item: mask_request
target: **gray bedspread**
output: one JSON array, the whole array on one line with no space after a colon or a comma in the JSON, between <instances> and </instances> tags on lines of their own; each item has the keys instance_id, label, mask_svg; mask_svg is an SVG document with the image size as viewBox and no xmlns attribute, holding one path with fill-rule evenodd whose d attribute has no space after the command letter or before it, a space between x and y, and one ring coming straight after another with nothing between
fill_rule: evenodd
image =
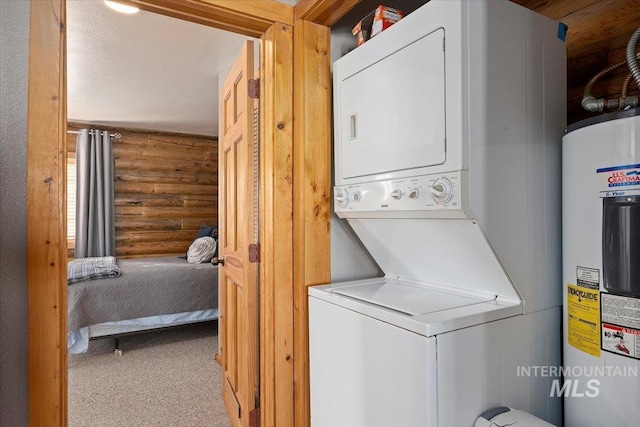
<instances>
[{"instance_id":1,"label":"gray bedspread","mask_svg":"<svg viewBox=\"0 0 640 427\"><path fill-rule=\"evenodd\" d=\"M167 257L117 260L117 264L121 272L121 277L84 281L67 286L68 296L68 330L70 331L94 324L151 316L217 308L218 304L218 268L210 263L190 264L184 259L174 256Z\"/></svg>"}]
</instances>

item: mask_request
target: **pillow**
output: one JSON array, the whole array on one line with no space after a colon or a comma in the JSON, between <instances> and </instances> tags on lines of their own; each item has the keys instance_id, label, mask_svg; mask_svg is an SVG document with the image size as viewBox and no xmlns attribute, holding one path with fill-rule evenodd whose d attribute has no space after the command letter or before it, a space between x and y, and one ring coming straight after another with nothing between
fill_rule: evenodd
<instances>
[{"instance_id":1,"label":"pillow","mask_svg":"<svg viewBox=\"0 0 640 427\"><path fill-rule=\"evenodd\" d=\"M201 225L200 229L196 235L194 239L194 240L203 237L207 236L211 237L215 239L217 236L217 226L212 226L210 227L206 225Z\"/></svg>"},{"instance_id":2,"label":"pillow","mask_svg":"<svg viewBox=\"0 0 640 427\"><path fill-rule=\"evenodd\" d=\"M196 238L189 248L187 252L187 259L188 263L201 263L208 262L214 257L217 247L216 240L209 236L203 236L205 237Z\"/></svg>"}]
</instances>

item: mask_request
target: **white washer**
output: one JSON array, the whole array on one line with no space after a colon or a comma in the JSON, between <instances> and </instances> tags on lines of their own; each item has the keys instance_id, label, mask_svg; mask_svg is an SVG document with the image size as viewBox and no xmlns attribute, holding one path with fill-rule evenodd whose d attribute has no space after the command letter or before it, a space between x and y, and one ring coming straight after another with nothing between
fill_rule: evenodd
<instances>
[{"instance_id":1,"label":"white washer","mask_svg":"<svg viewBox=\"0 0 640 427\"><path fill-rule=\"evenodd\" d=\"M559 399L548 399L551 382L549 378L517 377L518 367L560 364L560 346L559 337L560 309L554 308L520 316L521 306L469 295L451 293L437 288L385 278L309 288L311 405L312 426L352 427L421 426L471 426L479 414L492 407L506 405L524 409L561 426L561 404Z\"/></svg>"},{"instance_id":2,"label":"white washer","mask_svg":"<svg viewBox=\"0 0 640 427\"><path fill-rule=\"evenodd\" d=\"M560 365L561 359L561 202L560 183L561 141L565 124L566 63L563 26L508 1L432 1L333 64L334 94L335 212L350 225L386 277L312 287L309 291L311 418L312 427L472 426L479 415L491 408L509 405L556 424L561 422L561 398L549 398L553 378L518 374L521 367Z\"/></svg>"}]
</instances>

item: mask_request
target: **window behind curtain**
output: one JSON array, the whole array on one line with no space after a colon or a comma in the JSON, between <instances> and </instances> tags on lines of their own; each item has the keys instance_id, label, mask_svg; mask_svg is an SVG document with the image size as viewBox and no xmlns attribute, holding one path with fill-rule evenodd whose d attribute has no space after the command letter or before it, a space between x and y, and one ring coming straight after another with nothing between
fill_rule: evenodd
<instances>
[{"instance_id":1,"label":"window behind curtain","mask_svg":"<svg viewBox=\"0 0 640 427\"><path fill-rule=\"evenodd\" d=\"M67 232L68 248L75 248L75 227L76 205L76 153L68 153L67 166Z\"/></svg>"}]
</instances>

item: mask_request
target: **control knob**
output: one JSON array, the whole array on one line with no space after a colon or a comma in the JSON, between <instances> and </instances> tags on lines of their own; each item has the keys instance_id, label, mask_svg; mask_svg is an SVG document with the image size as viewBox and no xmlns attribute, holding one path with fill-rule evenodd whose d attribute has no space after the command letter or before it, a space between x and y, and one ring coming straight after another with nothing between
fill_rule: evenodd
<instances>
[{"instance_id":1,"label":"control knob","mask_svg":"<svg viewBox=\"0 0 640 427\"><path fill-rule=\"evenodd\" d=\"M337 203L341 208L345 208L348 206L349 202L349 197L348 193L344 190L340 189L337 189L335 193L335 200Z\"/></svg>"},{"instance_id":2,"label":"control knob","mask_svg":"<svg viewBox=\"0 0 640 427\"><path fill-rule=\"evenodd\" d=\"M391 197L396 200L400 200L403 194L402 193L400 189L394 189L390 194Z\"/></svg>"},{"instance_id":3,"label":"control knob","mask_svg":"<svg viewBox=\"0 0 640 427\"><path fill-rule=\"evenodd\" d=\"M434 201L438 204L446 205L453 197L453 188L452 184L450 180L446 178L437 178L433 183L430 189L430 192Z\"/></svg>"},{"instance_id":4,"label":"control knob","mask_svg":"<svg viewBox=\"0 0 640 427\"><path fill-rule=\"evenodd\" d=\"M408 196L411 199L417 199L419 196L419 190L416 188L414 188L410 190Z\"/></svg>"}]
</instances>

